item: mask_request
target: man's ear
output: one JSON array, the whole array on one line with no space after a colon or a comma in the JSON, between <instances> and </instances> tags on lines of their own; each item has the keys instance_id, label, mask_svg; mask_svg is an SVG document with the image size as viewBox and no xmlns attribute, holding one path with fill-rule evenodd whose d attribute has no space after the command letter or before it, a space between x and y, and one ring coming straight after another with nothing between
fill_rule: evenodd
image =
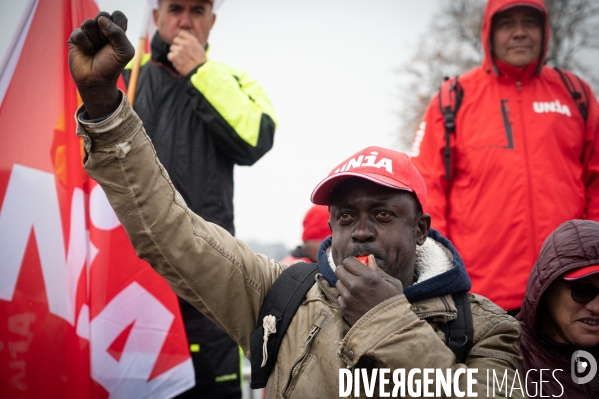
<instances>
[{"instance_id":1,"label":"man's ear","mask_svg":"<svg viewBox=\"0 0 599 399\"><path fill-rule=\"evenodd\" d=\"M159 10L156 8L155 8L152 10L153 18L154 25L158 26L158 20Z\"/></svg>"},{"instance_id":2,"label":"man's ear","mask_svg":"<svg viewBox=\"0 0 599 399\"><path fill-rule=\"evenodd\" d=\"M430 215L426 214L421 214L418 218L417 222L415 226L416 232L417 245L423 245L427 238L431 223L431 219Z\"/></svg>"}]
</instances>

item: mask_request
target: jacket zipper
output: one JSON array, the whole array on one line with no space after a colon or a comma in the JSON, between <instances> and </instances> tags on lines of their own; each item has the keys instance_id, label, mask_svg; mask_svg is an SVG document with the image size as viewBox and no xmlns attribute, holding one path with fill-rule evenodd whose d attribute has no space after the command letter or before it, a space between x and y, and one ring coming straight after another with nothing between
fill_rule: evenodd
<instances>
[{"instance_id":1,"label":"jacket zipper","mask_svg":"<svg viewBox=\"0 0 599 399\"><path fill-rule=\"evenodd\" d=\"M298 360L293 367L291 371L289 383L287 387L283 393L283 398L288 398L293 390L299 378L300 372L304 365L305 361L310 353L314 339L317 336L321 329L322 328L315 324L312 328L306 339L301 346L306 348Z\"/></svg>"},{"instance_id":2,"label":"jacket zipper","mask_svg":"<svg viewBox=\"0 0 599 399\"><path fill-rule=\"evenodd\" d=\"M506 148L510 149L514 149L513 141L513 137L512 126L509 120L509 106L505 105L510 101L506 99L501 99L501 105L504 127L506 132L507 140L507 146Z\"/></svg>"},{"instance_id":3,"label":"jacket zipper","mask_svg":"<svg viewBox=\"0 0 599 399\"><path fill-rule=\"evenodd\" d=\"M451 310L451 308L449 304L445 298L446 297L442 296L440 298L443 303L445 307L445 310L448 312L452 311Z\"/></svg>"},{"instance_id":4,"label":"jacket zipper","mask_svg":"<svg viewBox=\"0 0 599 399\"><path fill-rule=\"evenodd\" d=\"M453 320L453 318L449 318L447 312L438 312L436 313L429 313L419 316L418 315L419 319L424 320L433 317L444 317L448 320L447 321Z\"/></svg>"},{"instance_id":5,"label":"jacket zipper","mask_svg":"<svg viewBox=\"0 0 599 399\"><path fill-rule=\"evenodd\" d=\"M326 290L325 289L322 284L322 279L318 279L317 282L319 286L319 287L326 297L336 304L337 302L337 298L336 298Z\"/></svg>"},{"instance_id":6,"label":"jacket zipper","mask_svg":"<svg viewBox=\"0 0 599 399\"><path fill-rule=\"evenodd\" d=\"M441 296L440 298L445 308L445 312L438 312L428 313L418 317L422 320L433 317L443 317L447 319L447 321L453 320L454 318L449 317L449 314L453 312L451 312L451 307L447 301L444 297L445 296Z\"/></svg>"},{"instance_id":7,"label":"jacket zipper","mask_svg":"<svg viewBox=\"0 0 599 399\"><path fill-rule=\"evenodd\" d=\"M521 132L524 148L525 167L526 181L528 189L527 197L528 201L529 217L529 222L532 230L532 234L530 234L531 246L530 244L531 258L534 261L539 250L536 246L537 245L535 240L536 234L536 230L535 219L532 194L532 184L530 158L527 142L527 136L523 119L524 114L522 111L521 82L516 82L518 104L520 108L520 115Z\"/></svg>"},{"instance_id":8,"label":"jacket zipper","mask_svg":"<svg viewBox=\"0 0 599 399\"><path fill-rule=\"evenodd\" d=\"M311 330L308 336L302 345L302 347L304 347L308 346L316 334L320 331L320 327L316 325L314 325Z\"/></svg>"}]
</instances>

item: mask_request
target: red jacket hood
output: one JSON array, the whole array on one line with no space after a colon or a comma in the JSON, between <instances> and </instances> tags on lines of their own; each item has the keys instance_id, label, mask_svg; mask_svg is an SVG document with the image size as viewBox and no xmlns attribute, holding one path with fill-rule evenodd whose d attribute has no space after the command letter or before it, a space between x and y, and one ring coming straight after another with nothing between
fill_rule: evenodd
<instances>
[{"instance_id":1,"label":"red jacket hood","mask_svg":"<svg viewBox=\"0 0 599 399\"><path fill-rule=\"evenodd\" d=\"M543 26L544 24L543 35L544 44L537 69L537 73L542 67L546 57L550 34L548 12L542 0L488 0L485 10L482 28L482 43L485 55L482 66L486 69L492 69L495 75L499 75L499 70L492 56L492 43L491 32L493 16L499 12L511 7L520 6L529 6L540 10L543 15Z\"/></svg>"}]
</instances>

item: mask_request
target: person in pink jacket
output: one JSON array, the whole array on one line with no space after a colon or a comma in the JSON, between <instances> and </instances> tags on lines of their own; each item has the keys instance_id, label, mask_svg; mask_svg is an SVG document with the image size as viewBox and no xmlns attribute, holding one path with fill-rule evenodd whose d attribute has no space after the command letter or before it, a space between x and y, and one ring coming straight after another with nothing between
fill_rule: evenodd
<instances>
[{"instance_id":1,"label":"person in pink jacket","mask_svg":"<svg viewBox=\"0 0 599 399\"><path fill-rule=\"evenodd\" d=\"M433 98L427 109L412 147L413 161L425 179L429 195L432 226L450 239L462 255L473 284L472 291L488 297L505 309L515 314L521 306L528 276L545 238L562 222L572 219L599 219L599 106L588 85L580 80L581 100L586 106L586 121L557 69L544 66L549 38L549 17L542 0L489 0L484 15L482 38L485 55L482 65L459 77L458 81L463 89L463 99L455 117L455 132L450 135L450 177L446 176L445 160L446 132L438 94Z\"/></svg>"}]
</instances>

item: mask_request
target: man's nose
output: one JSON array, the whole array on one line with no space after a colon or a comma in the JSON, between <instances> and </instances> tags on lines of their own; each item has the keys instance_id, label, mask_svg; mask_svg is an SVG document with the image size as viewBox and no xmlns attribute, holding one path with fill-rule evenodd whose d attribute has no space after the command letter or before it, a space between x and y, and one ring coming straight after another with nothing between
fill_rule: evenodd
<instances>
[{"instance_id":1,"label":"man's nose","mask_svg":"<svg viewBox=\"0 0 599 399\"><path fill-rule=\"evenodd\" d=\"M191 17L190 12L186 11L181 14L179 22L179 28L186 29L188 29L192 27Z\"/></svg>"},{"instance_id":2,"label":"man's nose","mask_svg":"<svg viewBox=\"0 0 599 399\"><path fill-rule=\"evenodd\" d=\"M524 37L527 35L526 31L522 22L516 22L514 30L512 34L515 37Z\"/></svg>"},{"instance_id":3,"label":"man's nose","mask_svg":"<svg viewBox=\"0 0 599 399\"><path fill-rule=\"evenodd\" d=\"M369 221L358 221L354 227L352 234L352 240L359 242L372 241L375 236L375 232L372 225Z\"/></svg>"}]
</instances>

